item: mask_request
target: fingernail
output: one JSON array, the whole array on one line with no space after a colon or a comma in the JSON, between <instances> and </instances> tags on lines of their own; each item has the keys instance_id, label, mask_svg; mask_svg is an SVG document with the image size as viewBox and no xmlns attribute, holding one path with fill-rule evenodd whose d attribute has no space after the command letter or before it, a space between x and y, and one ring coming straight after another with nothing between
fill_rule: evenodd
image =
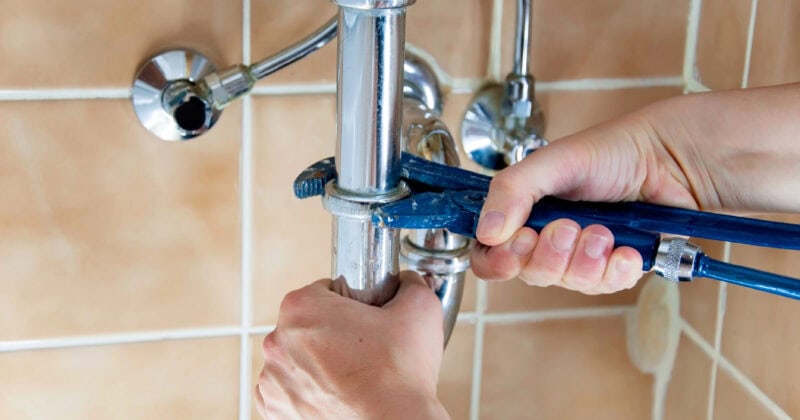
<instances>
[{"instance_id":1,"label":"fingernail","mask_svg":"<svg viewBox=\"0 0 800 420\"><path fill-rule=\"evenodd\" d=\"M513 253L519 256L524 256L528 254L533 250L534 246L534 241L533 237L530 233L523 230L518 235L511 244L510 248Z\"/></svg>"},{"instance_id":2,"label":"fingernail","mask_svg":"<svg viewBox=\"0 0 800 420\"><path fill-rule=\"evenodd\" d=\"M585 241L584 246L584 251L587 256L592 259L597 259L601 257L608 246L609 240L607 237L595 234L591 234Z\"/></svg>"},{"instance_id":3,"label":"fingernail","mask_svg":"<svg viewBox=\"0 0 800 420\"><path fill-rule=\"evenodd\" d=\"M552 243L555 249L561 252L567 252L571 250L579 232L573 226L558 226L554 231L552 237Z\"/></svg>"},{"instance_id":4,"label":"fingernail","mask_svg":"<svg viewBox=\"0 0 800 420\"><path fill-rule=\"evenodd\" d=\"M489 211L481 216L476 231L476 236L481 237L493 237L498 235L501 233L505 220L505 216L502 212L494 211Z\"/></svg>"}]
</instances>

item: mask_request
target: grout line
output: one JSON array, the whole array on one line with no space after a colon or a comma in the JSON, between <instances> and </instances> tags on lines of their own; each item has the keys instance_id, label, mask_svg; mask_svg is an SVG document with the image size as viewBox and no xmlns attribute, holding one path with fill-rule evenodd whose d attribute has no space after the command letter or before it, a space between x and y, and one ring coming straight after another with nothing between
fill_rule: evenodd
<instances>
[{"instance_id":1,"label":"grout line","mask_svg":"<svg viewBox=\"0 0 800 420\"><path fill-rule=\"evenodd\" d=\"M682 74L683 80L686 85L687 90L692 90L690 87L691 82L696 80L695 74L696 72L696 57L697 43L699 31L700 18L702 6L702 0L690 0L689 11L687 23L686 41L684 54L683 69Z\"/></svg>"},{"instance_id":2,"label":"grout line","mask_svg":"<svg viewBox=\"0 0 800 420\"><path fill-rule=\"evenodd\" d=\"M613 78L583 79L541 82L536 82L536 89L543 91L609 90L636 88L683 86L683 80L679 77L657 77L653 78ZM83 89L36 89L6 90L0 89L0 102L7 101L77 100L110 99L131 99L130 90L122 88L96 89L89 88ZM254 87L251 93L256 96L283 96L329 94L336 94L336 83L310 83L305 84L265 85ZM442 84L450 87L451 93L460 94L473 93L486 83L486 79L476 78L453 78L442 70L436 70L438 77L447 82ZM708 91L709 89L696 81L689 81L689 90L696 91Z\"/></svg>"},{"instance_id":3,"label":"grout line","mask_svg":"<svg viewBox=\"0 0 800 420\"><path fill-rule=\"evenodd\" d=\"M529 312L495 313L482 315L483 321L486 323L503 325L521 323L533 323L551 320L586 318L614 317L623 315L634 306L632 305L621 305L619 306L598 307L546 310Z\"/></svg>"},{"instance_id":4,"label":"grout line","mask_svg":"<svg viewBox=\"0 0 800 420\"><path fill-rule=\"evenodd\" d=\"M715 351L713 347L691 325L684 320L682 323L682 330L685 336L692 340L711 359L717 359L721 368L725 371L750 394L760 402L769 411L777 418L784 419L790 419L789 415L781 409L779 405L773 401L756 385L742 372L723 356Z\"/></svg>"},{"instance_id":5,"label":"grout line","mask_svg":"<svg viewBox=\"0 0 800 420\"><path fill-rule=\"evenodd\" d=\"M719 358L720 367L724 370L750 394L761 403L766 410L767 410L777 418L780 419L790 420L791 418L777 403L772 400L754 383L742 372L729 361L723 357Z\"/></svg>"},{"instance_id":6,"label":"grout line","mask_svg":"<svg viewBox=\"0 0 800 420\"><path fill-rule=\"evenodd\" d=\"M252 178L253 174L252 109L252 96L245 96L242 102L242 132L241 130L239 189L240 199L241 253L240 264L241 286L241 316L239 386L239 420L250 420L251 416L252 348L250 341L250 328L252 324L253 311L252 290L252 263L253 248L252 233L253 229L252 216ZM251 5L250 0L242 0L242 56L244 65L250 65L250 19Z\"/></svg>"},{"instance_id":7,"label":"grout line","mask_svg":"<svg viewBox=\"0 0 800 420\"><path fill-rule=\"evenodd\" d=\"M131 99L131 90L127 88L55 88L53 89L0 89L0 102L7 101L27 101L50 100L75 100L98 99Z\"/></svg>"},{"instance_id":8,"label":"grout line","mask_svg":"<svg viewBox=\"0 0 800 420\"><path fill-rule=\"evenodd\" d=\"M697 93L708 92L712 90L700 82L693 78L687 80L685 88L687 92L692 93Z\"/></svg>"},{"instance_id":9,"label":"grout line","mask_svg":"<svg viewBox=\"0 0 800 420\"><path fill-rule=\"evenodd\" d=\"M588 90L613 90L635 88L662 87L679 87L684 86L684 79L678 76L673 77L633 78L606 78L584 79L543 82L536 82L535 87L537 91L565 91Z\"/></svg>"},{"instance_id":10,"label":"grout line","mask_svg":"<svg viewBox=\"0 0 800 420\"><path fill-rule=\"evenodd\" d=\"M231 337L241 335L242 331L240 326L227 326L223 327L136 332L101 335L94 335L21 340L0 341L0 353L37 350L74 348L79 347L91 347L124 344L134 344L167 341L210 338Z\"/></svg>"},{"instance_id":11,"label":"grout line","mask_svg":"<svg viewBox=\"0 0 800 420\"><path fill-rule=\"evenodd\" d=\"M282 96L295 95L318 94L336 94L336 83L312 83L310 84L298 84L276 85L255 86L251 91L252 95L261 96Z\"/></svg>"},{"instance_id":12,"label":"grout line","mask_svg":"<svg viewBox=\"0 0 800 420\"><path fill-rule=\"evenodd\" d=\"M757 16L758 0L752 0L751 5L750 19L748 29L748 33L746 47L744 68L742 77L741 86L743 88L748 88L748 83L750 70L752 47L755 29L756 18Z\"/></svg>"},{"instance_id":13,"label":"grout line","mask_svg":"<svg viewBox=\"0 0 800 420\"><path fill-rule=\"evenodd\" d=\"M489 55L487 61L487 66L486 75L489 80L496 81L502 80L501 71L502 50L503 8L503 0L493 0L492 21L490 29L490 36Z\"/></svg>"},{"instance_id":14,"label":"grout line","mask_svg":"<svg viewBox=\"0 0 800 420\"><path fill-rule=\"evenodd\" d=\"M485 323L484 315L486 314L488 287L485 281L477 279L476 304L476 322L474 342L471 391L470 400L470 420L478 420L480 416L480 404L482 372L483 348L484 341Z\"/></svg>"},{"instance_id":15,"label":"grout line","mask_svg":"<svg viewBox=\"0 0 800 420\"><path fill-rule=\"evenodd\" d=\"M248 333L251 335L264 336L270 333L275 329L275 325L270 325L268 326L255 326L248 329Z\"/></svg>"}]
</instances>

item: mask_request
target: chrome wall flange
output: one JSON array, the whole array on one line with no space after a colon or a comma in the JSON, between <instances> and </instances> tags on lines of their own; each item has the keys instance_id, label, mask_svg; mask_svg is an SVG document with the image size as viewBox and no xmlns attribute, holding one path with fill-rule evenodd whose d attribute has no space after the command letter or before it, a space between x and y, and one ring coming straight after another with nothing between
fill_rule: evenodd
<instances>
[{"instance_id":1,"label":"chrome wall flange","mask_svg":"<svg viewBox=\"0 0 800 420\"><path fill-rule=\"evenodd\" d=\"M202 134L210 129L219 118L221 111L197 96L194 92L197 82L217 70L208 58L196 51L185 49L165 51L149 59L137 71L132 88L132 100L135 113L142 124L150 131L162 140L175 141L187 140Z\"/></svg>"}]
</instances>

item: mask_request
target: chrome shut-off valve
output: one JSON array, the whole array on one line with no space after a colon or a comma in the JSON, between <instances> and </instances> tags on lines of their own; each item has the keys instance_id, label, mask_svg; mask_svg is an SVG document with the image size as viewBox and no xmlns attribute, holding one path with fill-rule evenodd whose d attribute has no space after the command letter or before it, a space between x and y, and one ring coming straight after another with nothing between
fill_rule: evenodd
<instances>
[{"instance_id":1,"label":"chrome shut-off valve","mask_svg":"<svg viewBox=\"0 0 800 420\"><path fill-rule=\"evenodd\" d=\"M462 144L467 155L477 163L488 169L499 170L518 162L537 149L548 143L543 137L544 127L544 119L542 111L535 97L535 80L528 70L530 23L530 0L518 0L514 64L512 71L503 83L492 83L485 86L478 92L465 113L461 129Z\"/></svg>"}]
</instances>

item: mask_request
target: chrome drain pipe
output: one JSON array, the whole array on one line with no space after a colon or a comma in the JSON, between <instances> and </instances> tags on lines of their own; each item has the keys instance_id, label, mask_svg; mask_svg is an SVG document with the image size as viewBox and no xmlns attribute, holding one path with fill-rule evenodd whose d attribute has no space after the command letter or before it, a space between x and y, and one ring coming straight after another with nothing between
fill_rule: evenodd
<instances>
[{"instance_id":1,"label":"chrome drain pipe","mask_svg":"<svg viewBox=\"0 0 800 420\"><path fill-rule=\"evenodd\" d=\"M454 234L444 229L406 230L401 242L400 257L402 265L419 273L439 298L442 304L443 316L444 344L448 342L456 322L462 298L466 274L470 266L469 258L472 241L464 236ZM404 122L403 131L405 151L434 162L456 167L460 166L457 148L450 132L439 117L442 106L441 93L435 76L423 60L406 58L407 68L410 62L414 64L415 71L406 70L406 98L404 102ZM415 83L408 83L408 74L417 74Z\"/></svg>"},{"instance_id":2,"label":"chrome drain pipe","mask_svg":"<svg viewBox=\"0 0 800 420\"><path fill-rule=\"evenodd\" d=\"M406 7L413 4L414 0L332 0L338 5L337 124L336 166L338 177L328 196L334 198L333 205L346 211L333 211L333 243L332 274L335 289L341 294L372 305L382 305L393 297L399 285L399 230L375 226L363 214L370 204L401 198L400 166L405 28Z\"/></svg>"}]
</instances>

